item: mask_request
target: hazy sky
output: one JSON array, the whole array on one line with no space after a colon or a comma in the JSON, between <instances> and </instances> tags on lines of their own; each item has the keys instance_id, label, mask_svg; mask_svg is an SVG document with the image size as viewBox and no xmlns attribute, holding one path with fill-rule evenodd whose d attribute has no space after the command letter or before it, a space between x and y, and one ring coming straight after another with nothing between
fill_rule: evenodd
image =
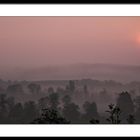
<instances>
[{"instance_id":1,"label":"hazy sky","mask_svg":"<svg viewBox=\"0 0 140 140\"><path fill-rule=\"evenodd\" d=\"M104 63L127 64L140 65L140 17L0 17L0 66L22 66L26 67L33 66L42 66L60 64L83 63Z\"/></svg>"}]
</instances>

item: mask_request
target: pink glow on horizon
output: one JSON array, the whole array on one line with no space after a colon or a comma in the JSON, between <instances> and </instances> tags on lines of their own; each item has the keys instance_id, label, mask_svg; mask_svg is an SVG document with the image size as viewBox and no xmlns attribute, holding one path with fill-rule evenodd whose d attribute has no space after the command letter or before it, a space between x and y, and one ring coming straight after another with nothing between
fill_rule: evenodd
<instances>
[{"instance_id":1,"label":"pink glow on horizon","mask_svg":"<svg viewBox=\"0 0 140 140\"><path fill-rule=\"evenodd\" d=\"M61 64L82 63L102 63L125 64L129 64L140 65L140 47L134 47L140 44L136 43L137 34L140 32L140 17L0 17L0 66L18 66L29 67Z\"/></svg>"}]
</instances>

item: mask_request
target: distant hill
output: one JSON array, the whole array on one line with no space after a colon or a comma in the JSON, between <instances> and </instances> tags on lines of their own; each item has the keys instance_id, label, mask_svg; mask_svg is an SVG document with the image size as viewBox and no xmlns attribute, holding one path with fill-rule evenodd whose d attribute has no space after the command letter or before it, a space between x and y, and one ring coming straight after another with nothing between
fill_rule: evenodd
<instances>
[{"instance_id":1,"label":"distant hill","mask_svg":"<svg viewBox=\"0 0 140 140\"><path fill-rule=\"evenodd\" d=\"M140 81L140 66L125 65L105 64L84 64L80 63L82 64L61 65L55 66L51 66L39 68L25 69L19 69L21 68L15 69L3 70L3 72L0 68L0 74L1 78L15 80L60 80L79 79L88 78L100 80L113 80L126 82L133 81Z\"/></svg>"}]
</instances>

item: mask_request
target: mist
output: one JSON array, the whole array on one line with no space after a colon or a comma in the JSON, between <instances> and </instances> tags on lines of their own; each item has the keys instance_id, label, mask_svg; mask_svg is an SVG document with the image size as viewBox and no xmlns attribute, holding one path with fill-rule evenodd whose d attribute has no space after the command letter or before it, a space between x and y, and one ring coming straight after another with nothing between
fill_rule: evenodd
<instances>
[{"instance_id":1,"label":"mist","mask_svg":"<svg viewBox=\"0 0 140 140\"><path fill-rule=\"evenodd\" d=\"M60 67L65 65L70 68L71 65L82 64L105 64L128 65L134 65L139 66L140 64L139 59L140 61L140 45L137 39L140 35L140 30L139 26L140 22L140 17L0 17L0 75L2 79L23 80L27 73L31 73L31 71L38 71L37 74L41 75L42 69L54 67ZM31 76L31 79L27 80L40 80L44 76L36 77ZM56 79L67 79L71 77L64 76ZM47 80L54 79L53 77L47 77L46 76ZM82 76L78 78L86 78ZM62 74L67 75L65 72Z\"/></svg>"},{"instance_id":2,"label":"mist","mask_svg":"<svg viewBox=\"0 0 140 140\"><path fill-rule=\"evenodd\" d=\"M102 63L125 64L140 65L139 59L140 59L139 53L140 49L140 44L136 43L136 39L139 35L140 29L139 30L140 18L138 17L0 17L0 66L17 67L34 67L63 64L80 63Z\"/></svg>"},{"instance_id":3,"label":"mist","mask_svg":"<svg viewBox=\"0 0 140 140\"><path fill-rule=\"evenodd\" d=\"M140 123L140 50L140 17L0 17L0 124L83 124L129 124Z\"/></svg>"}]
</instances>

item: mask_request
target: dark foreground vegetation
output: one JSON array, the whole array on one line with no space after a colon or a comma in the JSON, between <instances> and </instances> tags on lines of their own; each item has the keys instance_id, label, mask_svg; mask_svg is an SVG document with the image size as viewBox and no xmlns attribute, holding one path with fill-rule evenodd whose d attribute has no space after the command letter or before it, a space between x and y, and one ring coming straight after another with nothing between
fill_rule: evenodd
<instances>
[{"instance_id":1,"label":"dark foreground vegetation","mask_svg":"<svg viewBox=\"0 0 140 140\"><path fill-rule=\"evenodd\" d=\"M140 124L140 97L139 93L140 87L140 83L136 82L126 85L112 81L103 81L105 82L98 81L86 80L83 82L82 80L76 81L71 80L69 81L62 81L55 83L46 82L42 82L14 81L6 81L0 80L0 124Z\"/></svg>"}]
</instances>

